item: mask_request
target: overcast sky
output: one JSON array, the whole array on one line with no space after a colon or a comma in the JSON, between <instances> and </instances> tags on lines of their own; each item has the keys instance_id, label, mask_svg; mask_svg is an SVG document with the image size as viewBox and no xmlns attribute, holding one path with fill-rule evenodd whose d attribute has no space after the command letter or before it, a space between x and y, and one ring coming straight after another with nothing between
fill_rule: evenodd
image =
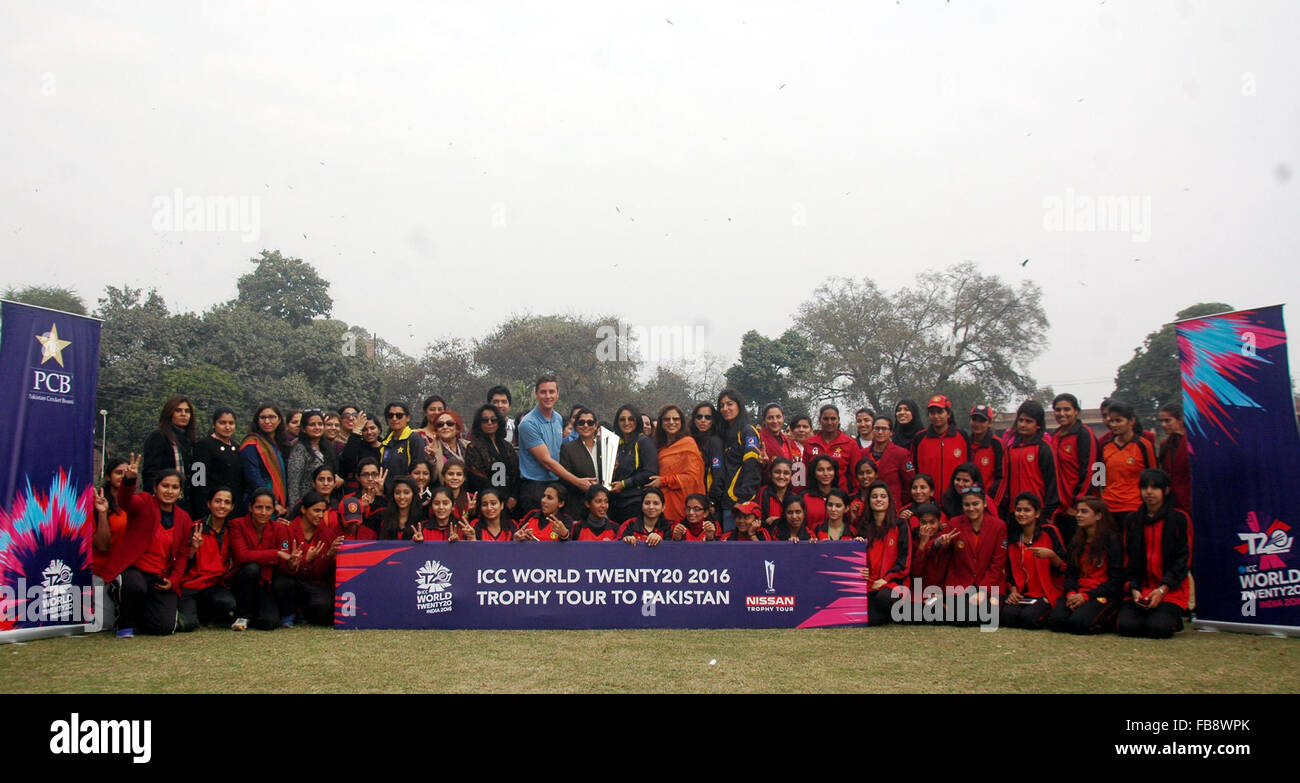
<instances>
[{"instance_id":1,"label":"overcast sky","mask_svg":"<svg viewBox=\"0 0 1300 783\"><path fill-rule=\"evenodd\" d=\"M415 356L436 335L481 336L513 311L614 313L639 326L705 324L705 348L733 360L746 329L776 337L826 276L869 276L891 290L923 272L969 259L1014 284L1029 278L1041 285L1051 326L1035 377L1094 406L1143 337L1190 303L1215 299L1243 308L1295 301L1300 230L1300 2L946 2L758 3L207 3L9 3L0 9L0 82L4 135L0 151L0 244L6 285L71 285L93 306L106 284L156 287L174 309L200 311L235 294L235 279L263 247L306 259L333 283L334 316L373 330ZM179 189L183 197L238 196L256 219L236 230L168 231L164 216ZM1131 220L1080 231L1098 197L1125 197Z\"/></svg>"}]
</instances>

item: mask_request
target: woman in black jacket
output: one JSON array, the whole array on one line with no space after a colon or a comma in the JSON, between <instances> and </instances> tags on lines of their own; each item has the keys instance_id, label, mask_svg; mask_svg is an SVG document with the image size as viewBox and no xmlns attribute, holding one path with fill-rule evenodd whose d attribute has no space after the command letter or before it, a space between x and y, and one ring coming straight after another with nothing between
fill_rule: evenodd
<instances>
[{"instance_id":1,"label":"woman in black jacket","mask_svg":"<svg viewBox=\"0 0 1300 783\"><path fill-rule=\"evenodd\" d=\"M645 487L651 478L658 474L657 448L653 440L643 432L640 412L634 405L626 404L618 409L615 415L615 425L619 440L616 464L612 478L612 497L610 518L619 521L635 517L640 511Z\"/></svg>"},{"instance_id":2,"label":"woman in black jacket","mask_svg":"<svg viewBox=\"0 0 1300 783\"><path fill-rule=\"evenodd\" d=\"M492 486L505 490L508 496L507 509L512 512L517 501L520 479L518 451L505 437L505 418L495 406L485 403L476 411L471 422L471 442L465 449L465 461L469 490L476 493Z\"/></svg>"},{"instance_id":3,"label":"woman in black jacket","mask_svg":"<svg viewBox=\"0 0 1300 783\"><path fill-rule=\"evenodd\" d=\"M173 395L165 403L160 416L158 427L146 437L141 451L140 490L152 493L156 476L164 470L178 470L181 475L182 498L176 502L189 513L192 493L190 481L194 459L194 444L196 437L193 406L189 398L183 395Z\"/></svg>"},{"instance_id":4,"label":"woman in black jacket","mask_svg":"<svg viewBox=\"0 0 1300 783\"><path fill-rule=\"evenodd\" d=\"M236 419L234 411L229 407L217 407L213 414L212 432L194 445L194 465L202 465L203 481L192 481L192 509L206 509L208 500L215 488L224 486L232 491L234 509L230 515L231 519L243 516L246 512L243 484L243 471L239 453L239 445L232 442L236 429Z\"/></svg>"},{"instance_id":5,"label":"woman in black jacket","mask_svg":"<svg viewBox=\"0 0 1300 783\"><path fill-rule=\"evenodd\" d=\"M562 444L559 459L560 465L577 478L596 478L599 482L601 474L599 439L600 429L597 417L591 409L579 406L573 415L575 438ZM574 519L585 518L584 498L587 488L565 482L566 498L563 508L563 513Z\"/></svg>"}]
</instances>

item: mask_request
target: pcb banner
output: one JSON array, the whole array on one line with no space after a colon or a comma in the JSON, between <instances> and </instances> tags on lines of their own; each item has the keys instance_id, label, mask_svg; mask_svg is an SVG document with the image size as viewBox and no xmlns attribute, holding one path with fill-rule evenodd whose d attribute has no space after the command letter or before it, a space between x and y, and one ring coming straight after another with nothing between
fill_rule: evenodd
<instances>
[{"instance_id":1,"label":"pcb banner","mask_svg":"<svg viewBox=\"0 0 1300 783\"><path fill-rule=\"evenodd\" d=\"M779 628L865 625L867 616L866 585L859 572L866 562L864 545L859 542L788 543L723 543L665 542L655 547L614 542L569 542L557 544L529 542L348 542L337 558L335 627L353 629L599 629L628 628Z\"/></svg>"},{"instance_id":2,"label":"pcb banner","mask_svg":"<svg viewBox=\"0 0 1300 783\"><path fill-rule=\"evenodd\" d=\"M1184 399L1184 420L1192 453L1195 593L1197 624L1259 626L1290 633L1300 631L1300 552L1295 551L1293 528L1300 516L1300 439L1292 393L1281 305L1180 321L1176 325Z\"/></svg>"},{"instance_id":3,"label":"pcb banner","mask_svg":"<svg viewBox=\"0 0 1300 783\"><path fill-rule=\"evenodd\" d=\"M0 641L9 640L21 629L87 623L84 597L92 583L93 471L94 426L100 331L99 320L6 301L0 303Z\"/></svg>"}]
</instances>

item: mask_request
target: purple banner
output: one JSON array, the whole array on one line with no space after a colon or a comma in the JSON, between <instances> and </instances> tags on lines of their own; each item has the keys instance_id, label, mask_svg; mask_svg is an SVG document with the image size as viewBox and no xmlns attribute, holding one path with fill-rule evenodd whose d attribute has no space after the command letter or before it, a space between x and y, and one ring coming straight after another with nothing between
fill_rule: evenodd
<instances>
[{"instance_id":1,"label":"purple banner","mask_svg":"<svg viewBox=\"0 0 1300 783\"><path fill-rule=\"evenodd\" d=\"M5 301L0 304L0 631L81 622L82 588L91 586L91 533L93 522L93 445L100 325L95 319Z\"/></svg>"},{"instance_id":2,"label":"purple banner","mask_svg":"<svg viewBox=\"0 0 1300 783\"><path fill-rule=\"evenodd\" d=\"M1183 321L1176 324L1184 397L1184 413L1192 459L1193 482L1194 568L1197 620L1300 628L1300 562L1293 548L1292 526L1300 516L1300 441L1287 358L1287 343L1280 305Z\"/></svg>"},{"instance_id":3,"label":"purple banner","mask_svg":"<svg viewBox=\"0 0 1300 783\"><path fill-rule=\"evenodd\" d=\"M865 625L867 614L865 583L858 570L865 565L865 546L859 542L788 543L665 542L656 547L615 542L569 542L556 544L528 542L355 542L345 544L338 557L335 624L337 628L542 629L680 628L778 628Z\"/></svg>"}]
</instances>

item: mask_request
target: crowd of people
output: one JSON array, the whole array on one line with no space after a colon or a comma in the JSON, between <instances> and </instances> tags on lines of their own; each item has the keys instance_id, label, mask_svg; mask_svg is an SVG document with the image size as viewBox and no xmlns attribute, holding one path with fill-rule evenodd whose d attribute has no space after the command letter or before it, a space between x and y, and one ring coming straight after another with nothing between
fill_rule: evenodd
<instances>
[{"instance_id":1,"label":"crowd of people","mask_svg":"<svg viewBox=\"0 0 1300 783\"><path fill-rule=\"evenodd\" d=\"M1019 405L1013 426L998 436L992 407L978 404L969 412L969 432L959 429L950 400L937 393L922 407L906 398L887 416L865 408L854 412L855 436L843 431L838 406L822 405L815 418L768 403L755 421L742 395L731 389L689 408L668 404L653 418L630 403L617 408L609 425L584 404L560 412L558 381L545 375L534 383L535 407L513 419L510 390L495 385L466 422L436 394L422 401L418 426L405 402L390 402L378 421L357 406L286 411L268 402L253 412L241 437L235 410L212 410L210 431L201 437L192 401L181 394L170 398L138 454L107 460L96 506L94 573L114 597L118 637L191 631L205 623L268 630L300 623L333 624L335 559L344 540L606 542L656 546L665 541L858 541L865 545L870 624L888 623L902 602L921 602L929 586L960 593L965 617L995 608L1003 626L1168 637L1180 629L1189 606L1192 537L1190 464L1180 405L1171 402L1159 412L1165 437L1159 444L1126 403L1108 399L1101 408L1108 430L1100 439L1081 420L1078 398L1062 393L1051 402L1057 428L1049 432L1043 405L1031 400Z\"/></svg>"}]
</instances>

